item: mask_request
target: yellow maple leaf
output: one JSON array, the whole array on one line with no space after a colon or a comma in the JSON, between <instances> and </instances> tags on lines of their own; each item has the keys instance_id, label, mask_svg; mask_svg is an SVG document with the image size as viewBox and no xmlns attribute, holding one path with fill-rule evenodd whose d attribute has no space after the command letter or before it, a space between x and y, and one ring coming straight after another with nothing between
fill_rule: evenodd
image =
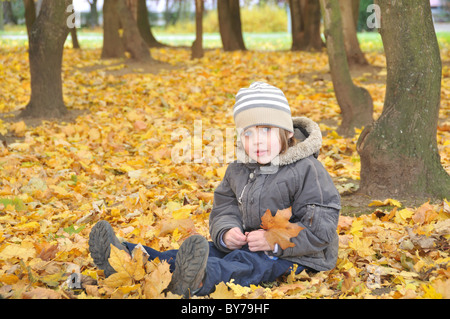
<instances>
[{"instance_id":1,"label":"yellow maple leaf","mask_svg":"<svg viewBox=\"0 0 450 319\"><path fill-rule=\"evenodd\" d=\"M143 287L144 296L149 299L160 298L163 292L167 287L171 281L172 275L170 271L170 265L165 261L160 262L159 259L157 259L150 262L146 264L146 271L149 273L145 276L144 289Z\"/></svg>"},{"instance_id":2,"label":"yellow maple leaf","mask_svg":"<svg viewBox=\"0 0 450 319\"><path fill-rule=\"evenodd\" d=\"M225 284L233 291L233 292L236 297L242 297L247 295L252 292L252 289L249 287L245 287L234 283L234 279L233 279L229 282Z\"/></svg>"},{"instance_id":3,"label":"yellow maple leaf","mask_svg":"<svg viewBox=\"0 0 450 319\"><path fill-rule=\"evenodd\" d=\"M372 239L370 238L363 238L361 239L357 236L356 235L350 243L349 242L349 247L355 250L356 251L358 255L364 258L372 255L376 253L374 251L371 247L372 243Z\"/></svg>"},{"instance_id":4,"label":"yellow maple leaf","mask_svg":"<svg viewBox=\"0 0 450 319\"><path fill-rule=\"evenodd\" d=\"M235 299L236 297L232 290L230 290L228 286L223 282L220 283L215 286L215 291L209 295L211 298L216 299Z\"/></svg>"},{"instance_id":5,"label":"yellow maple leaf","mask_svg":"<svg viewBox=\"0 0 450 319\"><path fill-rule=\"evenodd\" d=\"M364 227L364 221L361 219L356 219L358 220L354 220L351 226L350 233L354 235L355 236L362 236L362 230Z\"/></svg>"},{"instance_id":6,"label":"yellow maple leaf","mask_svg":"<svg viewBox=\"0 0 450 319\"><path fill-rule=\"evenodd\" d=\"M105 284L110 287L115 288L123 286L132 286L135 281L138 281L144 278L145 274L144 264L143 259L143 252L140 250L136 250L134 254L133 258L126 252L117 248L111 244L111 251L109 259L108 258L109 262L116 272L104 280Z\"/></svg>"},{"instance_id":7,"label":"yellow maple leaf","mask_svg":"<svg viewBox=\"0 0 450 319\"><path fill-rule=\"evenodd\" d=\"M278 210L275 216L272 215L269 209L264 214L261 219L261 227L266 230L265 237L270 246L273 247L277 244L283 249L290 247L294 247L296 245L294 243L290 242L290 238L296 237L303 228L295 223L290 223L289 221L292 215L291 207L283 210Z\"/></svg>"},{"instance_id":8,"label":"yellow maple leaf","mask_svg":"<svg viewBox=\"0 0 450 319\"><path fill-rule=\"evenodd\" d=\"M400 207L402 206L400 202L394 199L386 199L385 201L375 200L371 202L368 206L372 207L373 206L391 206Z\"/></svg>"},{"instance_id":9,"label":"yellow maple leaf","mask_svg":"<svg viewBox=\"0 0 450 319\"><path fill-rule=\"evenodd\" d=\"M25 261L29 259L34 257L36 253L36 249L29 247L25 247L22 245L12 244L5 247L0 253L0 260L6 260L12 258L19 258L24 260Z\"/></svg>"},{"instance_id":10,"label":"yellow maple leaf","mask_svg":"<svg viewBox=\"0 0 450 319\"><path fill-rule=\"evenodd\" d=\"M408 218L409 220L414 214L414 212L407 209L403 209L403 210L398 211L395 213L394 222L398 224L405 224Z\"/></svg>"}]
</instances>

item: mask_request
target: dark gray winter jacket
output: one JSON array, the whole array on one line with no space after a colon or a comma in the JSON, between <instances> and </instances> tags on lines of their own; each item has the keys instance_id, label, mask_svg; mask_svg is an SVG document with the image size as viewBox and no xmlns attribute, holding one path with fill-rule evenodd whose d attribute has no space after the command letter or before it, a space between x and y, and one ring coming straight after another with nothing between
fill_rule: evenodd
<instances>
[{"instance_id":1,"label":"dark gray winter jacket","mask_svg":"<svg viewBox=\"0 0 450 319\"><path fill-rule=\"evenodd\" d=\"M301 141L276 158L275 165L263 166L256 163L250 163L242 147L238 145L238 160L229 164L223 180L214 193L213 209L210 215L210 231L211 237L217 248L225 252L231 252L219 242L224 232L234 227L238 227L245 231L260 229L262 216L268 208L274 214L281 209L292 207L292 217L290 221L297 223L304 228L297 237L291 239L295 247L279 250L275 255L279 257L319 271L331 270L336 264L338 252L338 236L336 232L340 208L340 197L328 173L320 162L316 158L322 143L322 136L318 125L310 119L303 117L293 118L296 138Z\"/></svg>"}]
</instances>

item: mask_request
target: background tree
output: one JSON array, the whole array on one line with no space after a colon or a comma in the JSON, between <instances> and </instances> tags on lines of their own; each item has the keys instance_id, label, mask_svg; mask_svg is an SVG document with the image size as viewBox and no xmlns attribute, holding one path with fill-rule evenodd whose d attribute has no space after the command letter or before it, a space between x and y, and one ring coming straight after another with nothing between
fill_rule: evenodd
<instances>
[{"instance_id":1,"label":"background tree","mask_svg":"<svg viewBox=\"0 0 450 319\"><path fill-rule=\"evenodd\" d=\"M87 0L90 6L90 11L88 17L87 23L90 27L94 27L98 26L98 17L97 0Z\"/></svg>"},{"instance_id":2,"label":"background tree","mask_svg":"<svg viewBox=\"0 0 450 319\"><path fill-rule=\"evenodd\" d=\"M367 90L354 84L351 77L344 42L344 38L342 28L342 20L340 11L339 2L334 0L319 0L322 8L325 28L325 34L331 75L335 93L341 111L342 119L338 132L346 137L354 134L354 128L360 128L369 124L373 121L373 104L371 96Z\"/></svg>"},{"instance_id":3,"label":"background tree","mask_svg":"<svg viewBox=\"0 0 450 319\"><path fill-rule=\"evenodd\" d=\"M0 30L4 30L4 26L3 11L3 6L0 2Z\"/></svg>"},{"instance_id":4,"label":"background tree","mask_svg":"<svg viewBox=\"0 0 450 319\"><path fill-rule=\"evenodd\" d=\"M320 25L321 17L320 5L319 0L289 0L290 12L291 16L292 50L320 50L323 48L324 44L321 37Z\"/></svg>"},{"instance_id":5,"label":"background tree","mask_svg":"<svg viewBox=\"0 0 450 319\"><path fill-rule=\"evenodd\" d=\"M151 27L149 20L148 13L148 9L146 4L146 0L138 0L137 7L137 23L140 34L144 40L150 48L155 47L162 47L165 45L157 41L152 32Z\"/></svg>"},{"instance_id":6,"label":"background tree","mask_svg":"<svg viewBox=\"0 0 450 319\"><path fill-rule=\"evenodd\" d=\"M103 9L103 43L101 57L102 59L117 58L121 58L125 57L125 48L119 31L120 29L120 21L118 9L117 4L118 4L117 0L104 0Z\"/></svg>"},{"instance_id":7,"label":"background tree","mask_svg":"<svg viewBox=\"0 0 450 319\"><path fill-rule=\"evenodd\" d=\"M129 52L132 60L142 62L149 62L153 61L148 46L140 34L134 12L127 4L127 0L105 0L103 8L104 16L104 37L103 41L102 58L119 58L124 57L125 51ZM119 29L123 29L123 33L122 38L120 35Z\"/></svg>"},{"instance_id":8,"label":"background tree","mask_svg":"<svg viewBox=\"0 0 450 319\"><path fill-rule=\"evenodd\" d=\"M367 65L368 63L360 47L359 42L357 36L357 29L359 6L359 0L339 0L340 7L342 19L342 26L344 37L344 43L348 61L350 66L357 65Z\"/></svg>"},{"instance_id":9,"label":"background tree","mask_svg":"<svg viewBox=\"0 0 450 319\"><path fill-rule=\"evenodd\" d=\"M440 104L442 67L439 49L432 18L429 0L413 1L400 1L380 0L375 2L381 7L381 27L380 31L385 51L387 66L387 77L385 101L382 113L378 120L362 132L357 145L361 160L361 192L374 196L419 196L448 197L450 193L450 176L441 166L436 137Z\"/></svg>"},{"instance_id":10,"label":"background tree","mask_svg":"<svg viewBox=\"0 0 450 319\"><path fill-rule=\"evenodd\" d=\"M218 12L219 28L224 51L246 50L243 38L242 31L242 26L241 22L239 0L222 0L217 2L217 10Z\"/></svg>"},{"instance_id":11,"label":"background tree","mask_svg":"<svg viewBox=\"0 0 450 319\"><path fill-rule=\"evenodd\" d=\"M29 38L30 36L31 29L36 19L36 9L34 0L23 0L25 9L25 22L27 30L28 36Z\"/></svg>"},{"instance_id":12,"label":"background tree","mask_svg":"<svg viewBox=\"0 0 450 319\"><path fill-rule=\"evenodd\" d=\"M149 49L147 45L141 36L135 19L132 11L127 4L126 0L118 0L117 8L119 13L120 22L123 30L123 39L125 48L130 54L132 60L143 62L149 62L153 60L151 57Z\"/></svg>"},{"instance_id":13,"label":"background tree","mask_svg":"<svg viewBox=\"0 0 450 319\"><path fill-rule=\"evenodd\" d=\"M12 24L17 25L18 21L13 12L12 3L10 0L6 1L2 1L3 8L3 12L4 24Z\"/></svg>"},{"instance_id":14,"label":"background tree","mask_svg":"<svg viewBox=\"0 0 450 319\"><path fill-rule=\"evenodd\" d=\"M200 58L204 55L202 38L203 36L203 18L204 4L204 0L195 0L196 16L196 38L192 46L192 58Z\"/></svg>"},{"instance_id":15,"label":"background tree","mask_svg":"<svg viewBox=\"0 0 450 319\"><path fill-rule=\"evenodd\" d=\"M66 10L68 6L72 4L71 0L60 1L48 0L44 0L41 9L40 13L32 27L30 32L29 45L29 58L31 81L31 97L29 102L20 115L22 117L32 117L55 118L63 116L67 111L63 101L62 82L62 67L63 47L69 31L67 24L67 20L70 14Z\"/></svg>"}]
</instances>

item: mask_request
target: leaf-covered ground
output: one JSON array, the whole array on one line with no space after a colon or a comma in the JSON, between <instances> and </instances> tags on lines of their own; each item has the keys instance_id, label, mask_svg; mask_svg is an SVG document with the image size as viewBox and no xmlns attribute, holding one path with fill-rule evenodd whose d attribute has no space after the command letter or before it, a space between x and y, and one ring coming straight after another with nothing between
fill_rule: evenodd
<instances>
[{"instance_id":1,"label":"leaf-covered ground","mask_svg":"<svg viewBox=\"0 0 450 319\"><path fill-rule=\"evenodd\" d=\"M18 122L11 117L28 102L30 91L29 69L26 47L8 46L0 47L0 111L4 113L0 128L8 143L0 147L0 296L7 298L164 298L161 292L170 280L167 264L155 262L143 264L141 252L132 258L117 253L113 255L115 265L129 275L105 280L103 273L95 267L89 254L87 240L92 226L100 219L109 220L119 236L128 241L147 245L159 250L178 248L185 238L196 232L208 237L208 216L212 206L212 192L223 176L228 158L220 153L215 139L195 136L197 131L224 137L224 153L230 154L231 146L225 143L228 132L233 129L232 112L235 92L255 80L263 79L281 88L288 97L294 116L307 116L320 123L324 138L320 160L332 175L347 207L355 203L350 215L344 209L339 224L340 246L338 263L333 270L316 274L289 275L275 282L245 288L232 283L220 284L210 298L450 298L450 209L448 201L411 203L399 199L365 198L351 195L359 186L359 157L355 149L358 134L353 138L342 138L335 131L340 120L329 72L326 53L284 52L242 52L226 53L211 49L202 60L190 61L190 50L167 48L151 50L153 57L166 64L155 65L159 73L146 73L148 67L140 65L125 66L123 61L100 61L100 50L65 50L63 67L64 99L71 112L66 121ZM442 163L450 173L450 53L445 45L442 49L443 71L441 111L437 136ZM384 55L368 51L367 56L371 66L353 71L354 81L369 90L374 100L376 117L380 114L383 104L386 74ZM203 150L190 153L189 162L174 163L172 150L179 145ZM83 289L70 289L69 278L81 278ZM189 139L171 134L182 130Z\"/></svg>"}]
</instances>

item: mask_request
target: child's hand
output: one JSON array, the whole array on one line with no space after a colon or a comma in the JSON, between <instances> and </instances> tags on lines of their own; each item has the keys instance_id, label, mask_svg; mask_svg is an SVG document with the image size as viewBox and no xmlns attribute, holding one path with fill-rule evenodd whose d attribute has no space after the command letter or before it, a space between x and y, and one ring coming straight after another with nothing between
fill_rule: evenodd
<instances>
[{"instance_id":1,"label":"child's hand","mask_svg":"<svg viewBox=\"0 0 450 319\"><path fill-rule=\"evenodd\" d=\"M235 249L239 249L246 244L247 244L246 239L246 237L238 227L234 227L227 231L223 236L223 240L228 249L235 250Z\"/></svg>"},{"instance_id":2,"label":"child's hand","mask_svg":"<svg viewBox=\"0 0 450 319\"><path fill-rule=\"evenodd\" d=\"M265 238L265 230L261 229L253 231L249 232L244 233L247 237L247 241L249 248L249 250L254 252L259 251L267 251L272 250L272 249Z\"/></svg>"}]
</instances>

